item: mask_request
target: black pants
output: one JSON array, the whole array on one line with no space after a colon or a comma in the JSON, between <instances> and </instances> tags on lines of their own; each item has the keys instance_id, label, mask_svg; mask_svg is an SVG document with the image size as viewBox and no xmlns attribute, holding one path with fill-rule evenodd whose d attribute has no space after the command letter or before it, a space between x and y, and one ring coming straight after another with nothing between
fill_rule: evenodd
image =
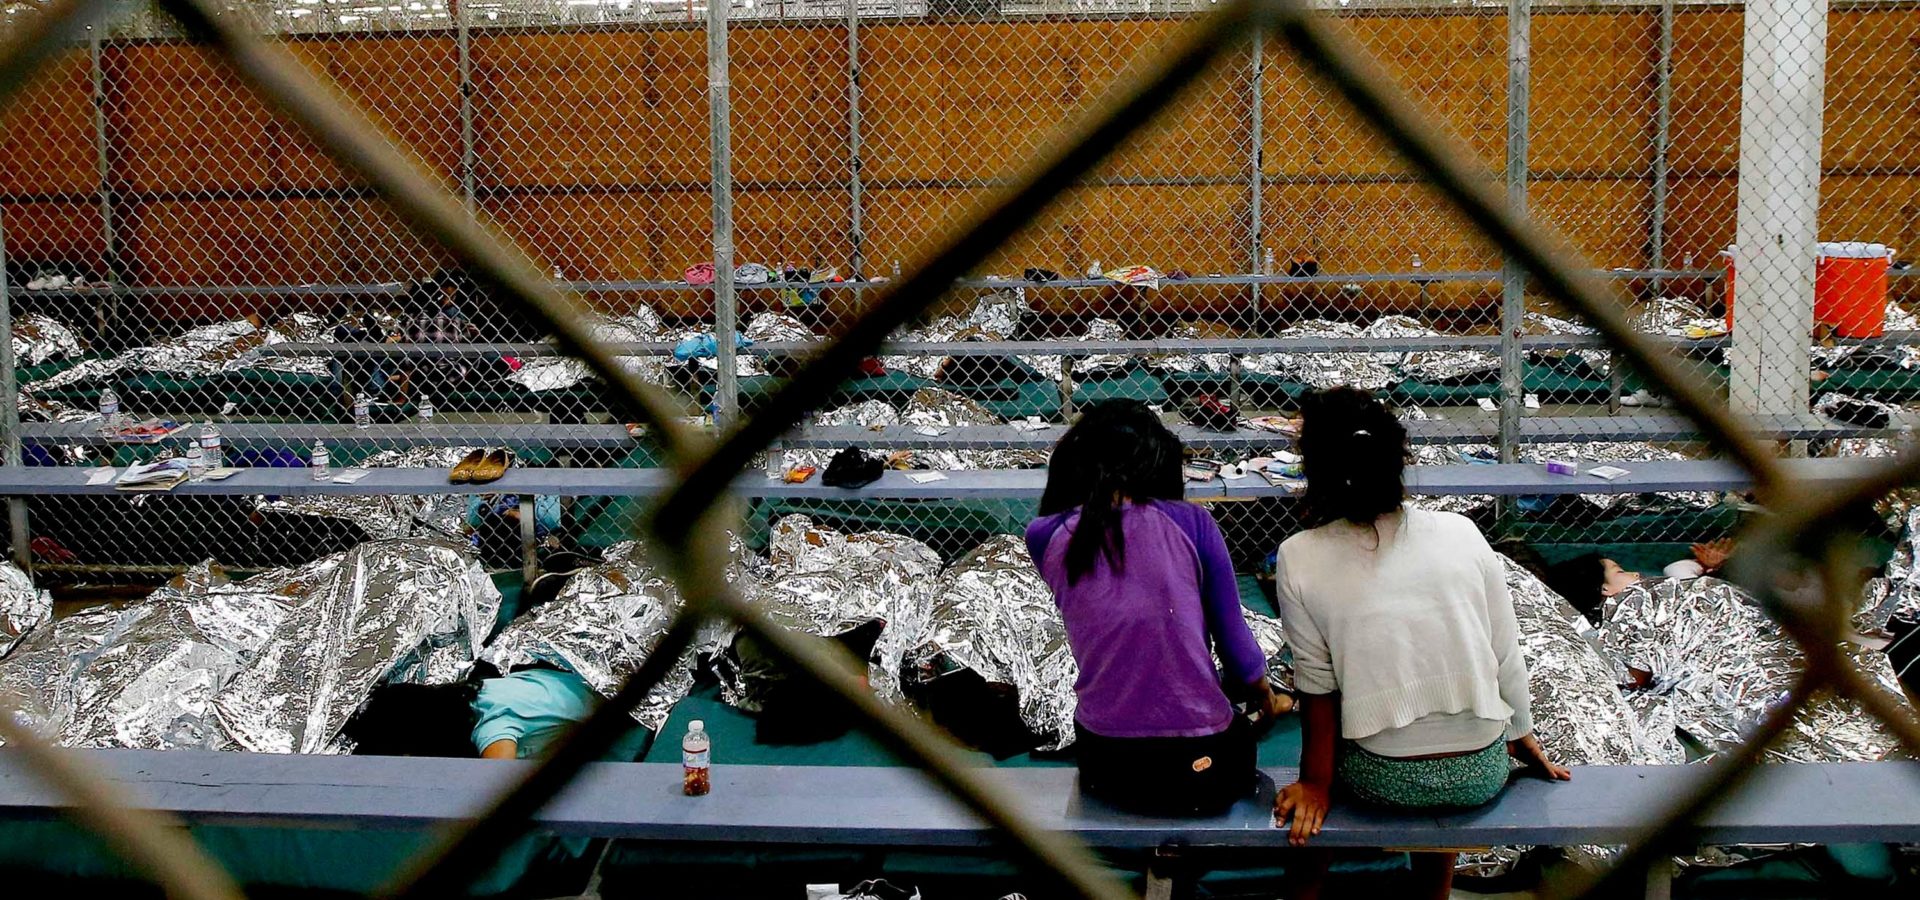
<instances>
[{"instance_id":1,"label":"black pants","mask_svg":"<svg viewBox=\"0 0 1920 900\"><path fill-rule=\"evenodd\" d=\"M1150 815L1177 816L1219 814L1237 801L1252 795L1256 784L1255 745L1251 730L1237 714L1227 730L1213 735L1173 738L1114 738L1098 735L1077 724L1076 752L1082 791L1119 809Z\"/></svg>"}]
</instances>

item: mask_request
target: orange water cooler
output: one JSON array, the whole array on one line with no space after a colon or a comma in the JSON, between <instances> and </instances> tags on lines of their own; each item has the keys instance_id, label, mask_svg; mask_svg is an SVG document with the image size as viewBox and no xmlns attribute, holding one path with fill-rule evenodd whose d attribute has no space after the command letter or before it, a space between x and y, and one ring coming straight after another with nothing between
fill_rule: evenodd
<instances>
[{"instance_id":1,"label":"orange water cooler","mask_svg":"<svg viewBox=\"0 0 1920 900\"><path fill-rule=\"evenodd\" d=\"M1814 318L1816 323L1832 326L1840 336L1858 338L1883 336L1889 293L1889 269L1895 250L1879 243L1855 242L1820 242L1816 267ZM1721 253L1726 262L1725 295L1728 328L1733 328L1734 290L1734 267L1733 246Z\"/></svg>"}]
</instances>

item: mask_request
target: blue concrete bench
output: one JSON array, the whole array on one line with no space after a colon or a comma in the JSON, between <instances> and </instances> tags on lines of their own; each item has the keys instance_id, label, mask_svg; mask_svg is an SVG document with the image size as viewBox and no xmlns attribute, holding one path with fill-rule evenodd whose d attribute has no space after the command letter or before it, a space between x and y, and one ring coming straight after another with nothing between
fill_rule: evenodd
<instances>
[{"instance_id":1,"label":"blue concrete bench","mask_svg":"<svg viewBox=\"0 0 1920 900\"><path fill-rule=\"evenodd\" d=\"M597 762L535 816L533 826L548 833L659 842L860 846L878 848L981 848L995 843L993 831L914 769L726 765L721 747L709 797L683 797L678 765ZM416 831L469 817L528 764L474 760L94 750L73 752L87 768L112 780L138 805L177 816L190 824ZM1636 837L1649 819L1701 775L1688 767L1583 767L1569 784L1517 779L1494 805L1447 815L1401 815L1338 805L1315 842L1333 848L1461 848L1504 845L1619 844ZM1701 843L1879 843L1920 841L1920 764L1884 762L1763 767L1742 790L1709 812L1689 833ZM1081 797L1071 768L994 769L989 773L1039 824L1105 851L1152 850L1166 846L1284 850L1285 834L1271 825L1272 784L1292 781L1293 770L1271 769L1263 791L1219 817L1177 820L1127 815ZM66 802L29 772L17 754L0 750L0 819L37 819L57 815Z\"/></svg>"}]
</instances>

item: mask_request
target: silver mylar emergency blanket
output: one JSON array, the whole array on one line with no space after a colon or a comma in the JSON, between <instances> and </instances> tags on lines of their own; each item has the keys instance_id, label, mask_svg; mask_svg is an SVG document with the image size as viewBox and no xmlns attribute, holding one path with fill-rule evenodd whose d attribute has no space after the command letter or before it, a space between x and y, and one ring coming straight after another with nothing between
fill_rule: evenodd
<instances>
[{"instance_id":1,"label":"silver mylar emergency blanket","mask_svg":"<svg viewBox=\"0 0 1920 900\"><path fill-rule=\"evenodd\" d=\"M815 413L813 421L816 426L877 428L889 426L920 426L943 433L958 427L1006 425L1005 420L970 398L941 388L928 387L917 390L901 411L883 401L869 400ZM909 460L914 468L948 471L1044 467L1049 456L1045 450L1008 449L998 450L912 450ZM837 450L787 450L785 458L789 465L814 465L823 469ZM861 444L863 450L883 454L890 452L888 447Z\"/></svg>"},{"instance_id":2,"label":"silver mylar emergency blanket","mask_svg":"<svg viewBox=\"0 0 1920 900\"><path fill-rule=\"evenodd\" d=\"M309 313L297 313L269 323L239 319L199 326L150 346L133 348L109 359L90 360L30 385L30 390L52 390L104 377L123 371L153 371L188 377L201 377L227 372L255 369L316 375L329 374L329 361L317 358L268 356L260 352L263 347L286 342L312 342L324 339L322 319Z\"/></svg>"},{"instance_id":3,"label":"silver mylar emergency blanket","mask_svg":"<svg viewBox=\"0 0 1920 900\"><path fill-rule=\"evenodd\" d=\"M1073 689L1078 673L1063 622L1048 587L1036 571L1021 536L1003 535L994 537L951 566L939 579L930 628L924 638L905 653L905 679L918 684L959 669L971 669L989 683L1011 685L1016 690L1022 722L1042 740L1039 750L1058 750L1073 742L1076 699Z\"/></svg>"},{"instance_id":4,"label":"silver mylar emergency blanket","mask_svg":"<svg viewBox=\"0 0 1920 900\"><path fill-rule=\"evenodd\" d=\"M1609 600L1601 632L1605 649L1621 667L1651 673L1651 692L1666 696L1677 726L1713 752L1731 749L1787 692L1804 665L1800 651L1745 591L1719 579L1706 577L1690 579L1659 579L1642 583ZM1895 739L1851 702L1821 698L1808 705L1786 737L1767 752L1770 760L1788 762L1877 761L1896 749ZM1884 654L1847 647L1869 679L1898 697L1900 687Z\"/></svg>"},{"instance_id":5,"label":"silver mylar emergency blanket","mask_svg":"<svg viewBox=\"0 0 1920 900\"><path fill-rule=\"evenodd\" d=\"M1615 667L1599 653L1599 635L1576 610L1525 568L1502 555L1507 586L1514 605L1522 649L1527 661L1535 734L1554 760L1567 765L1653 765L1682 763L1685 759L1673 734L1642 734L1640 723L1617 686Z\"/></svg>"},{"instance_id":6,"label":"silver mylar emergency blanket","mask_svg":"<svg viewBox=\"0 0 1920 900\"><path fill-rule=\"evenodd\" d=\"M349 495L303 494L259 500L259 510L347 520L359 526L368 539L378 540L433 534L459 539L465 532L468 497L461 495ZM362 468L421 468L450 469L475 448L463 447L420 447L378 451L357 464Z\"/></svg>"},{"instance_id":7,"label":"silver mylar emergency blanket","mask_svg":"<svg viewBox=\"0 0 1920 900\"><path fill-rule=\"evenodd\" d=\"M789 342L806 343L815 341L817 337L812 329L792 315L776 312L763 312L755 315L743 333L745 337L756 344L772 342ZM771 374L767 364L767 358L758 355L742 353L737 356L739 376L747 377Z\"/></svg>"},{"instance_id":8,"label":"silver mylar emergency blanket","mask_svg":"<svg viewBox=\"0 0 1920 900\"><path fill-rule=\"evenodd\" d=\"M968 341L1008 341L1017 334L1021 318L1027 310L1027 303L1018 289L980 296L967 313L942 316L925 325L904 329L895 336L900 343L917 342L946 343ZM890 355L880 358L887 371L904 373L927 380L935 380L950 357L923 355ZM1020 356L1020 360L1045 375L1051 376L1058 373L1058 357Z\"/></svg>"},{"instance_id":9,"label":"silver mylar emergency blanket","mask_svg":"<svg viewBox=\"0 0 1920 900\"><path fill-rule=\"evenodd\" d=\"M1004 425L1005 420L970 398L938 388L921 388L910 398L902 413L903 424L941 429L969 426ZM915 467L939 470L1004 469L1032 468L1046 465L1048 454L1045 450L1006 449L1002 450L919 450L914 453Z\"/></svg>"},{"instance_id":10,"label":"silver mylar emergency blanket","mask_svg":"<svg viewBox=\"0 0 1920 900\"><path fill-rule=\"evenodd\" d=\"M1495 463L1499 460L1498 451L1490 445L1474 444L1423 443L1411 445L1410 450L1413 465L1428 466ZM1477 494L1414 494L1409 496L1409 502L1420 509L1469 515L1476 510L1492 503L1494 499L1491 495ZM1409 407L1399 412L1403 424L1431 420L1432 416L1417 407Z\"/></svg>"},{"instance_id":11,"label":"silver mylar emergency blanket","mask_svg":"<svg viewBox=\"0 0 1920 900\"><path fill-rule=\"evenodd\" d=\"M859 427L873 429L901 424L900 412L887 402L879 400L866 400L840 407L816 411L811 419L814 427ZM790 466L812 465L823 471L837 449L819 450L784 450L785 463ZM865 447L870 451L886 452L882 448Z\"/></svg>"},{"instance_id":12,"label":"silver mylar emergency blanket","mask_svg":"<svg viewBox=\"0 0 1920 900\"><path fill-rule=\"evenodd\" d=\"M649 306L639 305L629 311L617 316L592 315L588 321L589 333L602 344L640 344L665 340L665 329L657 313ZM593 374L584 362L569 356L523 358L520 366L508 379L535 393L568 389L586 380ZM616 356L617 363L641 380L656 384L665 382L665 367L672 358L655 354Z\"/></svg>"},{"instance_id":13,"label":"silver mylar emergency blanket","mask_svg":"<svg viewBox=\"0 0 1920 900\"><path fill-rule=\"evenodd\" d=\"M1564 765L1662 765L1683 763L1683 754L1669 726L1664 734L1648 732L1617 686L1613 667L1597 650L1597 637L1579 613L1526 569L1502 555L1508 589L1513 602L1522 651L1527 661L1534 733L1552 760ZM1490 877L1509 871L1532 847L1508 846L1459 855L1455 871L1471 876ZM1566 847L1567 856L1580 864L1597 866L1611 857L1613 851L1603 847Z\"/></svg>"},{"instance_id":14,"label":"silver mylar emergency blanket","mask_svg":"<svg viewBox=\"0 0 1920 900\"><path fill-rule=\"evenodd\" d=\"M308 599L314 584L324 579L342 557L334 556L298 567L272 571L240 583L230 583L222 570L210 563L200 563L148 597L128 605L85 610L35 632L17 653L0 663L0 691L25 696L33 725L46 737L65 746L152 749L188 748L221 749L228 743L211 719L211 704L218 690L263 648L284 616Z\"/></svg>"},{"instance_id":15,"label":"silver mylar emergency blanket","mask_svg":"<svg viewBox=\"0 0 1920 900\"><path fill-rule=\"evenodd\" d=\"M81 356L84 351L82 343L76 334L63 323L40 313L27 313L14 317L10 339L13 349L15 364L22 367L36 366L47 362Z\"/></svg>"},{"instance_id":16,"label":"silver mylar emergency blanket","mask_svg":"<svg viewBox=\"0 0 1920 900\"><path fill-rule=\"evenodd\" d=\"M1291 692L1294 688L1294 676L1291 650L1287 643L1284 625L1279 618L1264 615L1242 606L1243 617L1255 641L1267 659L1267 679L1276 692Z\"/></svg>"},{"instance_id":17,"label":"silver mylar emergency blanket","mask_svg":"<svg viewBox=\"0 0 1920 900\"><path fill-rule=\"evenodd\" d=\"M1247 371L1304 382L1316 388L1349 385L1369 390L1382 390L1409 376L1432 382L1498 370L1498 358L1480 351L1452 350L1423 350L1412 352L1344 353L1269 353L1248 355L1242 362ZM1342 321L1320 320L1303 321L1280 331L1280 338L1395 338L1443 336L1440 332L1408 316L1384 316L1364 327Z\"/></svg>"},{"instance_id":18,"label":"silver mylar emergency blanket","mask_svg":"<svg viewBox=\"0 0 1920 900\"><path fill-rule=\"evenodd\" d=\"M536 664L556 666L580 676L595 692L609 698L643 664L683 604L678 590L636 542L625 542L607 550L604 562L570 577L555 599L515 619L487 647L480 658L504 672ZM673 706L692 690L698 654L715 652L728 642L727 630L717 626L703 630L696 646L652 689L632 713L637 722L656 732L663 726ZM745 554L737 551L727 577L738 590L750 591L758 579L745 567Z\"/></svg>"},{"instance_id":19,"label":"silver mylar emergency blanket","mask_svg":"<svg viewBox=\"0 0 1920 900\"><path fill-rule=\"evenodd\" d=\"M895 703L903 700L899 676L907 648L927 633L942 559L926 544L900 535L881 532L846 534L816 526L806 515L788 515L778 522L771 537L767 578L750 597L758 606L786 628L822 637L835 637L872 622L884 623L871 655L870 684L877 697ZM741 677L740 662L729 653L720 659L722 692L728 703L754 712L760 708L759 699Z\"/></svg>"},{"instance_id":20,"label":"silver mylar emergency blanket","mask_svg":"<svg viewBox=\"0 0 1920 900\"><path fill-rule=\"evenodd\" d=\"M1885 633L1890 620L1896 616L1910 619L1920 616L1920 585L1915 578L1915 541L1920 537L1920 505L1909 505L1901 511L1904 525L1899 542L1887 565L1884 577L1872 579L1864 588L1862 601L1854 621L1855 627L1866 633Z\"/></svg>"},{"instance_id":21,"label":"silver mylar emergency blanket","mask_svg":"<svg viewBox=\"0 0 1920 900\"><path fill-rule=\"evenodd\" d=\"M49 623L53 614L51 595L36 589L30 577L12 563L0 562L0 658L4 658L22 638L30 632Z\"/></svg>"},{"instance_id":22,"label":"silver mylar emergency blanket","mask_svg":"<svg viewBox=\"0 0 1920 900\"><path fill-rule=\"evenodd\" d=\"M1199 353L1195 354L1161 354L1145 357L1147 364L1154 368L1168 372L1188 373L1199 372L1222 374L1232 371L1232 355L1227 353ZM1243 336L1238 330L1221 323L1202 321L1190 321L1179 324L1171 336L1176 339L1185 340L1231 339Z\"/></svg>"},{"instance_id":23,"label":"silver mylar emergency blanket","mask_svg":"<svg viewBox=\"0 0 1920 900\"><path fill-rule=\"evenodd\" d=\"M1076 360L1075 373L1082 378L1101 376L1124 370L1138 357L1125 354L1096 354ZM1096 318L1088 322L1084 340L1107 342L1127 340L1126 328L1115 320Z\"/></svg>"},{"instance_id":24,"label":"silver mylar emergency blanket","mask_svg":"<svg viewBox=\"0 0 1920 900\"><path fill-rule=\"evenodd\" d=\"M317 584L310 598L284 617L261 652L220 691L213 704L221 726L237 746L250 751L317 753L343 750L337 735L375 685L389 681L443 681L458 677L461 667L476 657L497 616L501 595L466 546L439 537L370 541L349 551L330 575Z\"/></svg>"}]
</instances>

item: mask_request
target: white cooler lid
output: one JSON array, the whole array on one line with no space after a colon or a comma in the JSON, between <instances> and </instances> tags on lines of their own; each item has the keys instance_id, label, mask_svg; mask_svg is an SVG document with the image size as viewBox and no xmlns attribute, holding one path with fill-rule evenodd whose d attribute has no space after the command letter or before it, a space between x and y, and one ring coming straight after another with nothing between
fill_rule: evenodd
<instances>
[{"instance_id":1,"label":"white cooler lid","mask_svg":"<svg viewBox=\"0 0 1920 900\"><path fill-rule=\"evenodd\" d=\"M1818 256L1828 258L1853 258L1870 259L1883 258L1892 259L1897 251L1881 243L1859 242L1818 242ZM1732 257L1737 249L1737 244L1730 244L1718 254L1723 257Z\"/></svg>"},{"instance_id":2,"label":"white cooler lid","mask_svg":"<svg viewBox=\"0 0 1920 900\"><path fill-rule=\"evenodd\" d=\"M1882 243L1857 242L1819 242L1819 255L1828 258L1875 259L1882 258L1891 258L1894 254L1892 250Z\"/></svg>"}]
</instances>

